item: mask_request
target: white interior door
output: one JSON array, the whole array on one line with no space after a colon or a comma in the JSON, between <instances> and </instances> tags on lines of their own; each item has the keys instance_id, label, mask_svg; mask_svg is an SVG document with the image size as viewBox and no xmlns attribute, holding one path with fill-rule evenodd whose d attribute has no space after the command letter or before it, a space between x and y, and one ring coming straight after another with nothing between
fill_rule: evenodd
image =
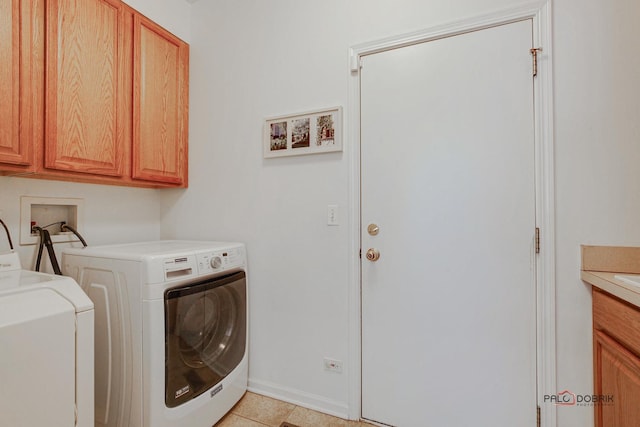
<instances>
[{"instance_id":1,"label":"white interior door","mask_svg":"<svg viewBox=\"0 0 640 427\"><path fill-rule=\"evenodd\" d=\"M532 20L525 20L379 53L363 57L361 75L362 377L362 417L400 427L450 426L490 426L501 427L534 425L536 414L536 338L534 122L532 59ZM378 261L368 261L365 255L368 248L376 248L381 255ZM368 234L369 223L378 225L378 235Z\"/></svg>"}]
</instances>

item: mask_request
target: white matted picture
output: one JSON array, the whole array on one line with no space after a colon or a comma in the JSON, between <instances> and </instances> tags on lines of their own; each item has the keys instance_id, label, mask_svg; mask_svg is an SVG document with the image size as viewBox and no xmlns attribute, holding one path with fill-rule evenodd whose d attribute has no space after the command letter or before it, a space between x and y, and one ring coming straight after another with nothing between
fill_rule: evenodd
<instances>
[{"instance_id":1,"label":"white matted picture","mask_svg":"<svg viewBox=\"0 0 640 427\"><path fill-rule=\"evenodd\" d=\"M269 118L265 122L263 149L265 158L342 151L341 128L341 106L329 109Z\"/></svg>"}]
</instances>

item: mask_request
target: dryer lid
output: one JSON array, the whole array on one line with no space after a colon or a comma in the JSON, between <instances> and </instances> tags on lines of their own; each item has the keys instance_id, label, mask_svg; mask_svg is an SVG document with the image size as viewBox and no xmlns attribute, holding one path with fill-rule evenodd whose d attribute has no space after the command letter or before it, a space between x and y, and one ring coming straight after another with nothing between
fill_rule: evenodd
<instances>
[{"instance_id":1,"label":"dryer lid","mask_svg":"<svg viewBox=\"0 0 640 427\"><path fill-rule=\"evenodd\" d=\"M81 312L94 309L94 305L77 283L73 279L69 277L25 270L21 269L20 261L18 255L14 252L0 254L0 297L3 295L22 293L37 289L49 288L70 302L75 308L77 312Z\"/></svg>"}]
</instances>

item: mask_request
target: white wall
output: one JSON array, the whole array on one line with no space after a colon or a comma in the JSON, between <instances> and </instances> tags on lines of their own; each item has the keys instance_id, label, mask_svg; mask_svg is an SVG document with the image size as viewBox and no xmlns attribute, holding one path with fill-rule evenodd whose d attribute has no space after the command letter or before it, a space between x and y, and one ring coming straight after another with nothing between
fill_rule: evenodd
<instances>
[{"instance_id":1,"label":"white wall","mask_svg":"<svg viewBox=\"0 0 640 427\"><path fill-rule=\"evenodd\" d=\"M365 0L309 2L290 0L200 0L192 6L190 190L164 193L162 227L163 236L242 240L249 245L251 295L251 385L255 388L336 412L347 409L348 377L322 371L323 355L348 361L348 268L350 231L343 220L341 227L326 227L326 204L337 203L346 219L350 157L346 153L264 160L260 150L263 117L338 105L347 106L348 46L470 17L519 3L507 0L429 0ZM590 289L579 280L579 244L640 244L640 181L638 132L639 102L637 97L640 62L636 54L640 38L634 20L640 11L636 1L555 0L553 7L557 198L557 268L558 390L570 389L576 393L588 393L592 390ZM591 426L592 407L560 408L558 426Z\"/></svg>"},{"instance_id":2,"label":"white wall","mask_svg":"<svg viewBox=\"0 0 640 427\"><path fill-rule=\"evenodd\" d=\"M191 5L185 0L125 0L126 3L150 19L154 21L186 42L190 42L190 29Z\"/></svg>"},{"instance_id":3,"label":"white wall","mask_svg":"<svg viewBox=\"0 0 640 427\"><path fill-rule=\"evenodd\" d=\"M636 22L640 12L640 3L634 0L597 1L555 0L554 39L556 140L557 273L558 389L586 393L592 388L591 299L590 288L579 279L579 244L640 246L640 168L640 102L639 93L640 58L629 53L640 50L640 31ZM560 426L591 426L593 407L559 407Z\"/></svg>"},{"instance_id":4,"label":"white wall","mask_svg":"<svg viewBox=\"0 0 640 427\"><path fill-rule=\"evenodd\" d=\"M158 239L160 235L160 192L156 190L74 183L10 177L0 177L0 208L3 212L2 218L9 228L14 245L20 256L23 268L34 269L37 245L20 246L20 196L71 198L84 199L84 227L77 230L85 239L89 245L93 245ZM0 228L0 251L8 250L4 230ZM60 250L68 244L55 244L59 262ZM52 272L48 263L40 271ZM48 260L45 253L43 260Z\"/></svg>"}]
</instances>

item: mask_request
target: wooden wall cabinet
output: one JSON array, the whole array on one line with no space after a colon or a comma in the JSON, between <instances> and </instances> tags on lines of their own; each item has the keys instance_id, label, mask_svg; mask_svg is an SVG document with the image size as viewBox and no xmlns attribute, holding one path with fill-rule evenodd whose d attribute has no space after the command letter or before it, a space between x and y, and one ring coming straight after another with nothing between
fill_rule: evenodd
<instances>
[{"instance_id":1,"label":"wooden wall cabinet","mask_svg":"<svg viewBox=\"0 0 640 427\"><path fill-rule=\"evenodd\" d=\"M31 171L33 167L32 147L30 143L31 115L32 106L31 101L31 60L32 45L30 40L32 11L31 1L19 0L0 0L0 162L6 170L22 173Z\"/></svg>"},{"instance_id":2,"label":"wooden wall cabinet","mask_svg":"<svg viewBox=\"0 0 640 427\"><path fill-rule=\"evenodd\" d=\"M605 292L593 287L594 362L594 394L605 398L594 405L596 427L634 427L640 425L640 309Z\"/></svg>"},{"instance_id":3,"label":"wooden wall cabinet","mask_svg":"<svg viewBox=\"0 0 640 427\"><path fill-rule=\"evenodd\" d=\"M126 107L124 100L127 92L126 81L124 5L116 0L88 0L83 1L49 0L47 4L47 29L45 113L45 146L44 167L48 169L121 177L124 172L125 134L124 130Z\"/></svg>"},{"instance_id":4,"label":"wooden wall cabinet","mask_svg":"<svg viewBox=\"0 0 640 427\"><path fill-rule=\"evenodd\" d=\"M33 101L22 109L33 115L30 137L16 137L15 125L10 150L4 136L0 145L0 156L6 151L21 153L27 159L11 167L4 157L0 157L0 170L6 175L17 172L28 172L39 178L147 187L187 187L188 45L119 0L0 0L3 10L0 19L6 20L4 12L5 3L34 3L33 10L21 10L31 16L26 20L31 26L22 28L23 39L29 34L31 52L23 46L11 52L18 58L25 58L22 63L12 65L11 95L20 87L21 80L15 78L16 73L22 75L31 66ZM11 20L13 33L21 11L18 7ZM2 44L0 54L4 57L9 49ZM1 83L3 97L9 90ZM30 125L14 118L24 128ZM1 67L2 77L10 73ZM15 105L11 111L21 111Z\"/></svg>"},{"instance_id":5,"label":"wooden wall cabinet","mask_svg":"<svg viewBox=\"0 0 640 427\"><path fill-rule=\"evenodd\" d=\"M188 100L188 72L189 52L186 44L159 26L143 16L134 15L134 66L133 71L134 81L133 104L133 178L168 183L181 184L186 180L187 172Z\"/></svg>"}]
</instances>

